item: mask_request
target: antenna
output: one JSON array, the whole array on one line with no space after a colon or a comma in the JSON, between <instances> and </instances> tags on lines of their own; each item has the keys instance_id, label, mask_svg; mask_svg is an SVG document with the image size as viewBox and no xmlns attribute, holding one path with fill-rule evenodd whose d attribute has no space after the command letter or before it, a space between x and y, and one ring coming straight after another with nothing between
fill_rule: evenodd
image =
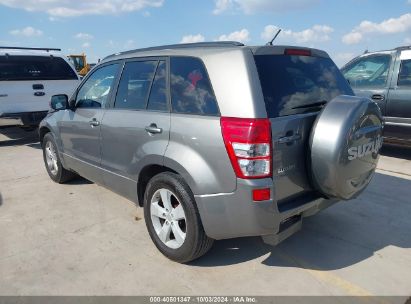
<instances>
[{"instance_id":1,"label":"antenna","mask_svg":"<svg viewBox=\"0 0 411 304\"><path fill-rule=\"evenodd\" d=\"M267 43L266 45L272 46L273 45L273 41L275 40L282 30L283 29L278 29L277 33L275 35L272 40Z\"/></svg>"}]
</instances>

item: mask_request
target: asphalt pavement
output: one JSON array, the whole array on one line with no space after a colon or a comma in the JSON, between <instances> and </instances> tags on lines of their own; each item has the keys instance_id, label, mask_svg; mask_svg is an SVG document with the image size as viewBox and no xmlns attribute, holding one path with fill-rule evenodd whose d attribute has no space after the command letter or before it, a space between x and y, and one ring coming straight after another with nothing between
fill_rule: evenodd
<instances>
[{"instance_id":1,"label":"asphalt pavement","mask_svg":"<svg viewBox=\"0 0 411 304\"><path fill-rule=\"evenodd\" d=\"M0 129L0 295L347 295L378 296L387 295L404 296L394 301L402 303L411 293L411 150L388 147L384 147L377 172L370 185L359 198L338 204L304 221L302 230L276 247L265 245L259 237L255 237L216 241L211 251L204 257L185 266L172 262L160 254L152 243L146 230L142 210L129 201L81 177L63 186L52 182L46 173L36 133L12 129Z\"/></svg>"}]
</instances>

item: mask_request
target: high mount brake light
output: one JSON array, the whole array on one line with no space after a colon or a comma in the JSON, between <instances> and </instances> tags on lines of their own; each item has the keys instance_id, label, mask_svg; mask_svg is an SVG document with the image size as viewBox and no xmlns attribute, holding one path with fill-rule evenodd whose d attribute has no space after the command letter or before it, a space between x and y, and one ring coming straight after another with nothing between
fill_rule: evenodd
<instances>
[{"instance_id":1,"label":"high mount brake light","mask_svg":"<svg viewBox=\"0 0 411 304\"><path fill-rule=\"evenodd\" d=\"M272 173L272 152L271 125L269 119L259 119L241 118L221 117L221 123L222 133L226 149L237 177L245 179L251 179L271 177Z\"/></svg>"},{"instance_id":2,"label":"high mount brake light","mask_svg":"<svg viewBox=\"0 0 411 304\"><path fill-rule=\"evenodd\" d=\"M302 49L286 49L285 48L284 55L297 56L310 56L312 55L310 50Z\"/></svg>"}]
</instances>

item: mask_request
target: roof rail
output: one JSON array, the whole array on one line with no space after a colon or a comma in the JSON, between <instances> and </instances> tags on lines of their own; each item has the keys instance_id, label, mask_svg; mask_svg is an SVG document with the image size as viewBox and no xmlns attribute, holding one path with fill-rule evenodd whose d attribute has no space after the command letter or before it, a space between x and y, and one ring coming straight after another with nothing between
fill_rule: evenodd
<instances>
[{"instance_id":1,"label":"roof rail","mask_svg":"<svg viewBox=\"0 0 411 304\"><path fill-rule=\"evenodd\" d=\"M7 49L14 50L12 49L23 50L43 50L48 52L51 51L61 51L61 49L57 48L42 48L26 47L6 47L0 46L0 49Z\"/></svg>"},{"instance_id":2,"label":"roof rail","mask_svg":"<svg viewBox=\"0 0 411 304\"><path fill-rule=\"evenodd\" d=\"M110 55L104 58L103 60L107 58L114 57L114 56L128 54L138 52L152 51L156 50L175 49L193 48L200 47L216 47L239 46L244 46L244 44L239 42L233 41L221 41L217 42L208 42L188 43L176 44L160 46L137 49L121 52Z\"/></svg>"}]
</instances>

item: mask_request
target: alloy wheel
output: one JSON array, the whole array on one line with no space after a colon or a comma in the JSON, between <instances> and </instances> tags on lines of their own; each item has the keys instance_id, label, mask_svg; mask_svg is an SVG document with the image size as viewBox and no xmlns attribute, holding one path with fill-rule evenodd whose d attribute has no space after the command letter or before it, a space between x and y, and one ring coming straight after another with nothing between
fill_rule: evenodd
<instances>
[{"instance_id":1,"label":"alloy wheel","mask_svg":"<svg viewBox=\"0 0 411 304\"><path fill-rule=\"evenodd\" d=\"M52 175L57 175L58 171L58 162L56 150L54 147L54 146L51 141L48 141L46 144L45 149L46 161L48 168L50 171Z\"/></svg>"},{"instance_id":2,"label":"alloy wheel","mask_svg":"<svg viewBox=\"0 0 411 304\"><path fill-rule=\"evenodd\" d=\"M155 231L160 240L168 247L173 249L177 249L181 247L185 241L187 225L186 224L186 216L182 205L174 193L168 189L162 188L154 193L151 199L151 204L150 208L151 220Z\"/></svg>"}]
</instances>

